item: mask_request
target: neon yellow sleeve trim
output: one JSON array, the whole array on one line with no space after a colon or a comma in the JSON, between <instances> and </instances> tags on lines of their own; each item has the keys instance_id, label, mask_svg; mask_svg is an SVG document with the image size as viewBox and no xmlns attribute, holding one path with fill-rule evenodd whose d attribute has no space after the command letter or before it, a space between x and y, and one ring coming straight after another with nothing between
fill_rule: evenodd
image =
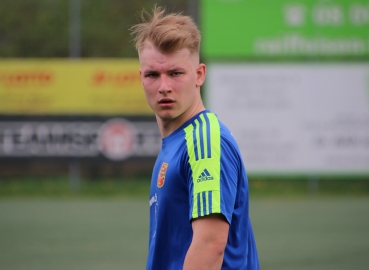
<instances>
[{"instance_id":1,"label":"neon yellow sleeve trim","mask_svg":"<svg viewBox=\"0 0 369 270\"><path fill-rule=\"evenodd\" d=\"M192 172L193 190L193 201L192 218L195 218L206 215L210 213L220 213L220 159L221 155L220 140L220 126L217 117L212 113L200 114L200 117L194 121L194 124L188 126L184 129L186 136L187 149Z\"/></svg>"}]
</instances>

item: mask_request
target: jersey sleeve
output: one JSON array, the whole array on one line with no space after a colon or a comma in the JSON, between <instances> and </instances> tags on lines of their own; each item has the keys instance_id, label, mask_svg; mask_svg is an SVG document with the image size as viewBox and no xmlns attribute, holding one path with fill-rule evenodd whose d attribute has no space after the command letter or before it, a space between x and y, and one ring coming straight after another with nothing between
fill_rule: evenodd
<instances>
[{"instance_id":1,"label":"jersey sleeve","mask_svg":"<svg viewBox=\"0 0 369 270\"><path fill-rule=\"evenodd\" d=\"M193 219L215 213L222 213L230 224L231 218L236 195L237 177L238 172L236 159L232 150L225 141L221 139L221 129L220 124L214 113L203 113L193 123L185 128L187 149L190 167L189 179L190 201L190 219Z\"/></svg>"}]
</instances>

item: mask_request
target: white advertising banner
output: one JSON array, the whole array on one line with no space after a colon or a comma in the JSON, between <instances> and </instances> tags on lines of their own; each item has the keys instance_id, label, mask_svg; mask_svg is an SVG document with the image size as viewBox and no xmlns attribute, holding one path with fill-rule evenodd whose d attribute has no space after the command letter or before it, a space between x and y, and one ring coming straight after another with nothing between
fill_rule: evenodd
<instances>
[{"instance_id":1,"label":"white advertising banner","mask_svg":"<svg viewBox=\"0 0 369 270\"><path fill-rule=\"evenodd\" d=\"M206 84L208 107L219 116L220 120L228 126L237 140L247 169L249 173L263 173L272 174L277 173L318 174L360 174L369 175L369 64L236 64L214 63L208 65L207 84Z\"/></svg>"}]
</instances>

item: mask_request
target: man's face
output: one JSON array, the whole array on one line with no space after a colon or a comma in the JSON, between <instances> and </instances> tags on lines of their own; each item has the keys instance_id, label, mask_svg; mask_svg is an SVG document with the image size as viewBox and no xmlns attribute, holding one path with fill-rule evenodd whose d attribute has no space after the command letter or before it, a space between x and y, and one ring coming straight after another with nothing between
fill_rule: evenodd
<instances>
[{"instance_id":1,"label":"man's face","mask_svg":"<svg viewBox=\"0 0 369 270\"><path fill-rule=\"evenodd\" d=\"M140 74L147 101L149 105L160 119L164 121L171 121L178 118L186 120L193 116L193 114L199 104L202 104L199 87L203 84L205 76L205 65L199 64L197 55L192 55L188 49L184 49L170 54L164 54L148 43L147 46L140 51L139 55L141 67Z\"/></svg>"}]
</instances>

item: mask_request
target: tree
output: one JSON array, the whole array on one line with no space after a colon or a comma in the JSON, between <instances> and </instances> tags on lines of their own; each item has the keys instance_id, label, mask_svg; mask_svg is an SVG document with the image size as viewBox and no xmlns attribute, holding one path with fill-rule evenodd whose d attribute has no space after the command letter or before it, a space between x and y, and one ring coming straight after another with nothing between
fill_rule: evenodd
<instances>
[{"instance_id":1,"label":"tree","mask_svg":"<svg viewBox=\"0 0 369 270\"><path fill-rule=\"evenodd\" d=\"M0 5L0 57L32 57L36 58L69 57L69 0L1 0ZM168 11L187 13L187 0L158 1L148 0L81 0L81 57L137 57L128 29L128 28L138 22L137 17L142 9L151 10L155 3L166 6Z\"/></svg>"}]
</instances>

